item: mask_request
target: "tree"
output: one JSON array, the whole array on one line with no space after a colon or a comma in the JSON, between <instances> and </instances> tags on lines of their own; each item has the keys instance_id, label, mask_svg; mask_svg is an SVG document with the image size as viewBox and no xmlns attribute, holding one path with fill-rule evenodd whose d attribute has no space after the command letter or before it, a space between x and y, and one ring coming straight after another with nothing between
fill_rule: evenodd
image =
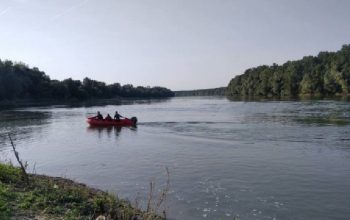
<instances>
[{"instance_id":1,"label":"tree","mask_svg":"<svg viewBox=\"0 0 350 220\"><path fill-rule=\"evenodd\" d=\"M281 97L291 97L301 95L323 95L348 94L350 90L350 45L344 45L340 51L336 52L320 52L317 57L307 56L297 61L289 61L282 65L273 64L272 66L260 66L248 69L241 75L234 77L230 82L227 88L228 95L270 96Z\"/></svg>"}]
</instances>

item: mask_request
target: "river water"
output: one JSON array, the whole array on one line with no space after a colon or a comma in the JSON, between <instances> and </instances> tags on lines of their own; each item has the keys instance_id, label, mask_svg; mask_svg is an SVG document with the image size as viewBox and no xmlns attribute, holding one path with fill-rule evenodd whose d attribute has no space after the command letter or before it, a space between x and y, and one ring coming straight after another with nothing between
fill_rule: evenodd
<instances>
[{"instance_id":1,"label":"river water","mask_svg":"<svg viewBox=\"0 0 350 220\"><path fill-rule=\"evenodd\" d=\"M117 193L120 197L129 199L133 204L136 199L141 205L146 203L150 182L155 182L155 191L158 192L166 186L166 166L170 174L170 190L167 197L166 208L168 217L175 219L273 219L350 219L350 102L322 100L296 101L231 101L225 98L209 97L187 97L158 101L140 101L114 105L82 107L56 106L23 108L0 111L0 154L2 160L14 160L6 133L11 133L22 159L30 164L29 169L35 173L66 177L102 189ZM98 111L112 114L116 110L127 116L137 116L139 120L138 128L90 128L85 121L86 117L93 115Z\"/></svg>"}]
</instances>

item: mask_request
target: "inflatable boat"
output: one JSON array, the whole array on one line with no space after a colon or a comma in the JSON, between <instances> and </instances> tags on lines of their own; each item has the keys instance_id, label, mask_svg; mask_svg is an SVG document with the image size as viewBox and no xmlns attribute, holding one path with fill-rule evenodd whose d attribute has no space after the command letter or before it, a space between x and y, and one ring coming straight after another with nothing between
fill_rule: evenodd
<instances>
[{"instance_id":1,"label":"inflatable boat","mask_svg":"<svg viewBox=\"0 0 350 220\"><path fill-rule=\"evenodd\" d=\"M98 119L95 117L91 117L87 119L87 123L91 125L92 126L128 126L133 127L131 126L136 126L137 122L137 118L135 117L130 118L125 118L118 120L110 119L112 120L102 119Z\"/></svg>"}]
</instances>

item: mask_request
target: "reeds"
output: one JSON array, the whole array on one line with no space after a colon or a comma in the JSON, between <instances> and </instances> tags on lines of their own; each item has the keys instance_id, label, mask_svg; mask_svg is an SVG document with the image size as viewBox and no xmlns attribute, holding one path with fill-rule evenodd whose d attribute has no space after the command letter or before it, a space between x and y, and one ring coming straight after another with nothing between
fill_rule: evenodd
<instances>
[{"instance_id":1,"label":"reeds","mask_svg":"<svg viewBox=\"0 0 350 220\"><path fill-rule=\"evenodd\" d=\"M142 214L142 219L147 220L156 219L160 219L158 215L162 215L162 219L167 219L167 208L168 208L166 204L167 196L169 192L170 188L170 173L168 167L165 168L166 172L166 183L164 187L160 191L159 189L157 194L157 192L155 183L152 179L149 184L149 189L146 206L146 210L145 211L143 216ZM134 206L138 209L139 209L140 199L140 193L138 193L135 199L135 201Z\"/></svg>"},{"instance_id":2,"label":"reeds","mask_svg":"<svg viewBox=\"0 0 350 220\"><path fill-rule=\"evenodd\" d=\"M8 134L8 138L9 137L12 148L17 161L19 163L22 173L23 178L27 184L28 186L29 184L29 178L27 173L26 170L28 166L28 163L26 162L23 164L22 160L20 160L19 155L19 153L17 152L14 144L10 134Z\"/></svg>"},{"instance_id":3,"label":"reeds","mask_svg":"<svg viewBox=\"0 0 350 220\"><path fill-rule=\"evenodd\" d=\"M56 177L51 177L33 174L28 174L26 170L28 166L27 162L23 163L10 134L8 134L15 157L20 166L16 168L11 165L2 165L10 172L4 172L2 177L6 180L3 185L13 190L11 200L6 202L11 205L10 213L14 214L18 212L29 213L46 213L50 217L55 217L77 219L122 220L159 220L167 218L167 210L166 201L170 186L170 175L169 170L166 166L166 183L163 189L156 191L155 182L150 180L150 187L148 195L146 209L142 210L139 206L140 197L137 197L134 207L130 202L118 198L117 196L97 190L64 178ZM21 203L15 202L21 197ZM11 186L15 183L16 187Z\"/></svg>"}]
</instances>

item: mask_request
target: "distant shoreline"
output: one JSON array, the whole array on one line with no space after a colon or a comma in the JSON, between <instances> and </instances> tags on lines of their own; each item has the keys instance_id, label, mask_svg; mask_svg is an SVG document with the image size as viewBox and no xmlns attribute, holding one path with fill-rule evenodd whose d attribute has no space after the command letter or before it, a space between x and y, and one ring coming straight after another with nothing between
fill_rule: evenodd
<instances>
[{"instance_id":1,"label":"distant shoreline","mask_svg":"<svg viewBox=\"0 0 350 220\"><path fill-rule=\"evenodd\" d=\"M135 97L131 98L119 97L114 98L106 99L98 99L96 98L84 100L78 100L74 99L68 100L61 100L41 99L37 100L33 99L6 100L0 101L0 109L16 108L25 107L39 107L59 105L70 106L95 106L114 105L131 104L135 103L154 102L158 102L165 101L173 97L166 97L162 98L158 97L140 98Z\"/></svg>"},{"instance_id":2,"label":"distant shoreline","mask_svg":"<svg viewBox=\"0 0 350 220\"><path fill-rule=\"evenodd\" d=\"M231 95L227 95L227 87L218 87L220 88L204 89L190 90L174 91L176 97L206 97L204 96L213 97L225 97L230 100L235 101L262 101L264 100L268 101L275 100L281 101L302 100L341 100L350 101L350 93L341 94L339 93L333 95L315 94L301 94L297 96L281 96L247 95L237 95L239 94Z\"/></svg>"},{"instance_id":3,"label":"distant shoreline","mask_svg":"<svg viewBox=\"0 0 350 220\"><path fill-rule=\"evenodd\" d=\"M174 91L175 95L175 96L179 97L180 96L226 96L226 91L227 87L218 87L220 88L202 89L190 90Z\"/></svg>"},{"instance_id":4,"label":"distant shoreline","mask_svg":"<svg viewBox=\"0 0 350 220\"><path fill-rule=\"evenodd\" d=\"M231 96L220 94L213 94L201 93L201 91L207 91L212 89L206 90L197 90L179 91L175 91L175 96L162 98L157 97L151 98L128 98L120 97L108 99L100 99L76 100L46 100L48 99L32 100L34 99L3 101L5 100L0 101L0 110L17 108L32 107L60 106L83 107L113 105L137 104L142 103L164 102L177 97L223 97L229 100L234 101L292 101L315 100L333 100L350 101L350 94L339 94L331 96L313 95L305 95L294 97L277 97L255 96L243 96L237 95Z\"/></svg>"}]
</instances>

